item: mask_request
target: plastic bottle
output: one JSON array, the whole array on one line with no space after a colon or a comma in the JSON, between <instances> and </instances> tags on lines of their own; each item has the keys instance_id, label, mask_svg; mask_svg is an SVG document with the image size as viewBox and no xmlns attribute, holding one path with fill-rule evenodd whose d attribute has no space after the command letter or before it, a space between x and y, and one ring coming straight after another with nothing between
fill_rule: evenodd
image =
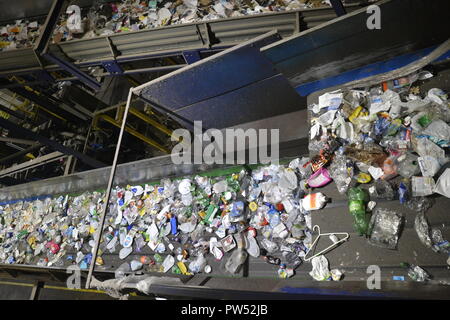
<instances>
[{"instance_id":1,"label":"plastic bottle","mask_svg":"<svg viewBox=\"0 0 450 320\"><path fill-rule=\"evenodd\" d=\"M419 282L423 282L427 281L431 279L430 275L423 269L421 267L414 265L410 265L407 263L401 263L401 267L407 268L408 276L413 280Z\"/></svg>"},{"instance_id":2,"label":"plastic bottle","mask_svg":"<svg viewBox=\"0 0 450 320\"><path fill-rule=\"evenodd\" d=\"M415 73L408 76L384 82L382 84L383 91L399 89L407 86L414 82L417 78L417 74Z\"/></svg>"},{"instance_id":3,"label":"plastic bottle","mask_svg":"<svg viewBox=\"0 0 450 320\"><path fill-rule=\"evenodd\" d=\"M361 235L367 235L368 229L368 220L366 216L366 202L368 201L368 197L367 192L363 189L359 187L349 188L348 195L348 200L349 210L354 219L354 227L357 232Z\"/></svg>"}]
</instances>

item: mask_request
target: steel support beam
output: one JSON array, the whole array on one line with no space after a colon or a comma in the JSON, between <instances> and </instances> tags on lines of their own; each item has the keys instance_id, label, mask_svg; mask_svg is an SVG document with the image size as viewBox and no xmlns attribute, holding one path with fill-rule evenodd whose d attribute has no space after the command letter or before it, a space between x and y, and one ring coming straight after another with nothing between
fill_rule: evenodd
<instances>
[{"instance_id":1,"label":"steel support beam","mask_svg":"<svg viewBox=\"0 0 450 320\"><path fill-rule=\"evenodd\" d=\"M13 88L10 90L44 108L48 110L50 115L51 115L59 121L63 120L64 121L68 121L76 123L82 120L77 117L56 105L52 102L46 98L38 95L24 88Z\"/></svg>"},{"instance_id":2,"label":"steel support beam","mask_svg":"<svg viewBox=\"0 0 450 320\"><path fill-rule=\"evenodd\" d=\"M19 144L31 145L35 145L36 143L36 141L29 140L23 139L14 138L10 137L0 137L0 141L5 142L9 142Z\"/></svg>"},{"instance_id":3,"label":"steel support beam","mask_svg":"<svg viewBox=\"0 0 450 320\"><path fill-rule=\"evenodd\" d=\"M84 72L76 67L75 65L56 56L48 52L48 47L53 34L54 29L57 23L62 10L64 6L69 1L65 0L54 0L52 7L46 19L43 31L34 48L37 55L41 56L62 68L70 73L76 77L81 81L90 87L95 90L99 90L101 88L101 84Z\"/></svg>"},{"instance_id":4,"label":"steel support beam","mask_svg":"<svg viewBox=\"0 0 450 320\"><path fill-rule=\"evenodd\" d=\"M40 143L35 142L35 144L28 148L22 151L20 151L18 152L8 156L1 159L0 160L0 164L7 165L8 165L12 163L17 159L26 155L27 154L32 152L42 147L42 144Z\"/></svg>"},{"instance_id":5,"label":"steel support beam","mask_svg":"<svg viewBox=\"0 0 450 320\"><path fill-rule=\"evenodd\" d=\"M86 155L72 149L64 146L58 142L45 137L17 125L5 119L0 118L0 126L9 130L17 133L22 136L26 136L52 148L57 151L61 152L68 155L72 155L86 164L94 168L99 168L107 165Z\"/></svg>"},{"instance_id":6,"label":"steel support beam","mask_svg":"<svg viewBox=\"0 0 450 320\"><path fill-rule=\"evenodd\" d=\"M138 138L153 147L167 154L171 153L170 152L169 150L154 140L142 134L135 130L130 127L126 126L125 129L126 132ZM118 122L112 118L106 115L99 115L98 117L119 128L121 127L119 122Z\"/></svg>"},{"instance_id":7,"label":"steel support beam","mask_svg":"<svg viewBox=\"0 0 450 320\"><path fill-rule=\"evenodd\" d=\"M59 58L54 55L50 53L45 53L41 55L46 59L56 64L66 71L70 73L85 84L94 90L97 91L101 88L101 84L93 78L81 70L79 69L73 64L69 62Z\"/></svg>"},{"instance_id":8,"label":"steel support beam","mask_svg":"<svg viewBox=\"0 0 450 320\"><path fill-rule=\"evenodd\" d=\"M172 136L173 132L173 131L162 124L154 120L143 113L134 108L130 108L129 112L140 119L147 123L169 136Z\"/></svg>"},{"instance_id":9,"label":"steel support beam","mask_svg":"<svg viewBox=\"0 0 450 320\"><path fill-rule=\"evenodd\" d=\"M19 113L4 106L0 104L0 111L2 111L16 118L21 120L28 121L28 120L24 115Z\"/></svg>"},{"instance_id":10,"label":"steel support beam","mask_svg":"<svg viewBox=\"0 0 450 320\"><path fill-rule=\"evenodd\" d=\"M58 160L68 156L58 151L56 151L49 154L30 160L0 171L0 178L6 176L16 173L24 171L39 166L44 165L44 164Z\"/></svg>"},{"instance_id":11,"label":"steel support beam","mask_svg":"<svg viewBox=\"0 0 450 320\"><path fill-rule=\"evenodd\" d=\"M36 44L34 50L39 53L44 53L48 50L48 46L53 35L54 29L57 23L62 10L64 6L69 1L65 0L54 0L52 6L44 24L44 27Z\"/></svg>"}]
</instances>

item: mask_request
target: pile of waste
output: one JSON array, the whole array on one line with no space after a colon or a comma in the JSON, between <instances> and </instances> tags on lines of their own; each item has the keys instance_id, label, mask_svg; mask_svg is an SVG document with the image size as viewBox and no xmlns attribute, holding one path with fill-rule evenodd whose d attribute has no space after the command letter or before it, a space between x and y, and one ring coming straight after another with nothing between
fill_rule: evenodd
<instances>
[{"instance_id":1,"label":"pile of waste","mask_svg":"<svg viewBox=\"0 0 450 320\"><path fill-rule=\"evenodd\" d=\"M237 274L250 255L274 265L280 278L291 277L307 253L312 239L310 213L301 202L305 191L301 186L310 169L307 165L308 158L292 160L288 165L272 165L219 177L196 176L175 180L163 179L160 183L113 188L99 247L99 253L95 262L98 267L115 271L117 279L131 272L171 272L177 274L209 273L220 267L220 273ZM75 264L84 270L93 262L93 250L101 217L105 204L105 194L101 192L86 192L76 196L70 195L11 203L0 207L0 238L1 242L0 259L1 263L61 267Z\"/></svg>"},{"instance_id":2,"label":"pile of waste","mask_svg":"<svg viewBox=\"0 0 450 320\"><path fill-rule=\"evenodd\" d=\"M419 84L433 76L430 72L423 70L402 78L390 81L362 90L340 90L326 93L320 96L317 103L309 106L311 127L309 148L313 173L306 183L313 188L320 188L334 181L338 191L348 197L349 212L353 217L355 231L362 236L367 236L369 244L390 249L396 249L405 217L400 213L383 206L383 201L396 199L410 209L417 212L415 223L415 229L422 243L437 252L450 253L450 243L443 239L440 229L430 227L425 214L434 202L432 195L438 194L450 198L450 170L448 166L448 150L450 143L450 102L447 95L443 90L435 88L423 92ZM326 205L326 195L317 192L315 198L324 201L316 202L316 210Z\"/></svg>"},{"instance_id":3,"label":"pile of waste","mask_svg":"<svg viewBox=\"0 0 450 320\"><path fill-rule=\"evenodd\" d=\"M13 24L9 24L4 26L0 26L0 51L4 51L32 47L35 42L40 34L40 24L36 21L31 22L27 21L18 20Z\"/></svg>"},{"instance_id":4,"label":"pile of waste","mask_svg":"<svg viewBox=\"0 0 450 320\"><path fill-rule=\"evenodd\" d=\"M54 39L56 43L73 39L88 38L132 31L136 31L171 25L190 23L265 13L325 6L330 6L329 1L315 0L188 0L166 1L153 0L147 1L138 1L124 0L106 3L97 0L88 11L83 12L79 6L71 5L67 9L55 31Z\"/></svg>"},{"instance_id":5,"label":"pile of waste","mask_svg":"<svg viewBox=\"0 0 450 320\"><path fill-rule=\"evenodd\" d=\"M134 1L127 0L107 2L96 0L91 7L85 10L76 5L70 5L62 15L54 31L53 41L57 43L73 39L83 39L131 31L136 31L164 26L204 21L264 13L326 6L330 6L329 1L317 0L193 0L162 1L158 0ZM12 23L0 27L0 52L10 50L33 47L40 34L41 24L37 21L30 21L18 20Z\"/></svg>"}]
</instances>

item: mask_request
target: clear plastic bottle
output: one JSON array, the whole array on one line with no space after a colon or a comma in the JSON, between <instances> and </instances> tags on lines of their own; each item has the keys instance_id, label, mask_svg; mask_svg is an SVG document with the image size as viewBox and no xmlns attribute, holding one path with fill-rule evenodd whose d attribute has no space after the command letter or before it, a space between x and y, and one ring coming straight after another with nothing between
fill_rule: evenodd
<instances>
[{"instance_id":1,"label":"clear plastic bottle","mask_svg":"<svg viewBox=\"0 0 450 320\"><path fill-rule=\"evenodd\" d=\"M431 279L430 275L422 268L419 266L414 265L410 265L407 263L402 263L401 266L407 268L408 276L413 280L419 282L423 282L427 281Z\"/></svg>"}]
</instances>

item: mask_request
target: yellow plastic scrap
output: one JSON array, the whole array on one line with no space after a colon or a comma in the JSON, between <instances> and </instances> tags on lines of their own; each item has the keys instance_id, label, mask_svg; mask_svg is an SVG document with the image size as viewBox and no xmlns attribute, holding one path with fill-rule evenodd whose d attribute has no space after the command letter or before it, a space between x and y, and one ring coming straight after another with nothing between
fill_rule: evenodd
<instances>
[{"instance_id":1,"label":"yellow plastic scrap","mask_svg":"<svg viewBox=\"0 0 450 320\"><path fill-rule=\"evenodd\" d=\"M100 266L104 264L104 262L102 258L101 257L97 257L96 260L96 265L99 265Z\"/></svg>"},{"instance_id":2,"label":"yellow plastic scrap","mask_svg":"<svg viewBox=\"0 0 450 320\"><path fill-rule=\"evenodd\" d=\"M362 110L363 109L362 106L358 106L352 113L349 117L349 121L353 123L356 118L358 117Z\"/></svg>"},{"instance_id":3,"label":"yellow plastic scrap","mask_svg":"<svg viewBox=\"0 0 450 320\"><path fill-rule=\"evenodd\" d=\"M183 262L179 261L178 263L177 261L177 265L183 275L190 275L190 273L188 271L186 266Z\"/></svg>"},{"instance_id":4,"label":"yellow plastic scrap","mask_svg":"<svg viewBox=\"0 0 450 320\"><path fill-rule=\"evenodd\" d=\"M372 179L373 178L369 175L371 174L364 173L362 172L357 175L357 181L360 183L369 183Z\"/></svg>"},{"instance_id":5,"label":"yellow plastic scrap","mask_svg":"<svg viewBox=\"0 0 450 320\"><path fill-rule=\"evenodd\" d=\"M32 247L35 245L36 241L36 237L32 236L27 239L28 244Z\"/></svg>"},{"instance_id":6,"label":"yellow plastic scrap","mask_svg":"<svg viewBox=\"0 0 450 320\"><path fill-rule=\"evenodd\" d=\"M255 211L257 210L258 206L255 202L251 202L249 205L250 210L254 212Z\"/></svg>"}]
</instances>

